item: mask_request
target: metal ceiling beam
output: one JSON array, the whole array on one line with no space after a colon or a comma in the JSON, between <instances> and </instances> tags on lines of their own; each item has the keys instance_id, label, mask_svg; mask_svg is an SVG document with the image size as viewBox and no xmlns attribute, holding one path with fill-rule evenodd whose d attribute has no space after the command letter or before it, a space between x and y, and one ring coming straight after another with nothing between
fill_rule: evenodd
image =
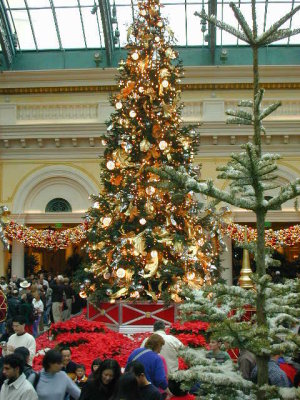
<instances>
[{"instance_id":1,"label":"metal ceiling beam","mask_svg":"<svg viewBox=\"0 0 300 400\"><path fill-rule=\"evenodd\" d=\"M15 57L16 51L15 49L13 36L4 5L2 0L0 0L0 41L3 53L7 67L10 68L12 65Z\"/></svg>"},{"instance_id":2,"label":"metal ceiling beam","mask_svg":"<svg viewBox=\"0 0 300 400\"><path fill-rule=\"evenodd\" d=\"M107 62L108 66L112 65L113 54L114 50L113 33L111 18L110 1L108 0L98 0L101 16L103 29L105 44L107 58Z\"/></svg>"},{"instance_id":3,"label":"metal ceiling beam","mask_svg":"<svg viewBox=\"0 0 300 400\"><path fill-rule=\"evenodd\" d=\"M208 35L209 39L208 43L209 49L210 47L211 61L212 65L216 64L215 63L216 42L216 27L214 24L210 23L208 25ZM217 0L208 0L208 15L213 15L217 17Z\"/></svg>"}]
</instances>

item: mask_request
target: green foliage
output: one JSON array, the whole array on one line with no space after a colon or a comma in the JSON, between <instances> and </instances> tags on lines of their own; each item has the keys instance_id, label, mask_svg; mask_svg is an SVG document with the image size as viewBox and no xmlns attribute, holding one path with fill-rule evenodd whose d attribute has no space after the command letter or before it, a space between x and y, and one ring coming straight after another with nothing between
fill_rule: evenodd
<instances>
[{"instance_id":1,"label":"green foliage","mask_svg":"<svg viewBox=\"0 0 300 400\"><path fill-rule=\"evenodd\" d=\"M31 255L25 252L24 255L24 272L26 277L34 273L35 273L35 269L39 264L39 262L36 256L31 254Z\"/></svg>"}]
</instances>

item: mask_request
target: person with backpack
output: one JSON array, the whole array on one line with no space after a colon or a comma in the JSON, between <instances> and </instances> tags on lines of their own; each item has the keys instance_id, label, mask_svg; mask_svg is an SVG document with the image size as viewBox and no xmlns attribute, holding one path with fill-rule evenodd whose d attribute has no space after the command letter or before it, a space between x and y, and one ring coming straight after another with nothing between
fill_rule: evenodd
<instances>
[{"instance_id":1,"label":"person with backpack","mask_svg":"<svg viewBox=\"0 0 300 400\"><path fill-rule=\"evenodd\" d=\"M163 345L165 344L163 337L157 334L152 334L145 343L145 347L135 349L129 356L126 367L130 363L135 361L139 361L144 366L145 370L145 375L148 381L150 382L159 389L161 389L165 396L170 397L172 394L168 388L167 376L163 361L159 354Z\"/></svg>"},{"instance_id":2,"label":"person with backpack","mask_svg":"<svg viewBox=\"0 0 300 400\"><path fill-rule=\"evenodd\" d=\"M27 380L29 377L29 376L35 372L32 367L32 366L28 364L30 356L30 354L29 350L25 347L21 346L23 347L17 347L14 352L14 354L16 354L22 358L24 362L24 365L23 372Z\"/></svg>"},{"instance_id":3,"label":"person with backpack","mask_svg":"<svg viewBox=\"0 0 300 400\"><path fill-rule=\"evenodd\" d=\"M39 400L64 400L68 394L70 396L74 399L78 400L81 392L78 386L69 378L65 372L61 371L62 365L62 354L55 350L49 350L45 355L42 362L43 368L41 372L32 374L28 379L37 392Z\"/></svg>"}]
</instances>

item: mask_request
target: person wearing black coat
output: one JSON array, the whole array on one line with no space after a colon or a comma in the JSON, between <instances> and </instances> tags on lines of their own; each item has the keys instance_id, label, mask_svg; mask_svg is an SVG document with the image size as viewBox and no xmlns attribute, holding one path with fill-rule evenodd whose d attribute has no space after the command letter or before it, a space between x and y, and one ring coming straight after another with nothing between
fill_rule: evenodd
<instances>
[{"instance_id":1,"label":"person wearing black coat","mask_svg":"<svg viewBox=\"0 0 300 400\"><path fill-rule=\"evenodd\" d=\"M117 384L121 374L121 370L119 365L116 360L108 359L102 362L97 371L94 372L92 379L88 380L82 389L81 394L79 400L109 400L115 392Z\"/></svg>"}]
</instances>

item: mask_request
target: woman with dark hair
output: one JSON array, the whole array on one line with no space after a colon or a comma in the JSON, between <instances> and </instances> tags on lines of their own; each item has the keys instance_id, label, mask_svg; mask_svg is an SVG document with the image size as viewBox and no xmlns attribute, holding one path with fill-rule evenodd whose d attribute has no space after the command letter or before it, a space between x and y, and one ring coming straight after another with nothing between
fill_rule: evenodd
<instances>
[{"instance_id":1,"label":"woman with dark hair","mask_svg":"<svg viewBox=\"0 0 300 400\"><path fill-rule=\"evenodd\" d=\"M112 396L112 400L137 400L141 399L140 394L139 396L138 384L137 380L134 374L129 372L121 376L118 383L118 389L116 395Z\"/></svg>"},{"instance_id":2,"label":"woman with dark hair","mask_svg":"<svg viewBox=\"0 0 300 400\"><path fill-rule=\"evenodd\" d=\"M92 377L88 380L83 388L81 393L80 400L109 400L115 391L116 385L119 379L121 374L121 370L119 365L116 360L111 359L107 359L102 362L97 370L93 373Z\"/></svg>"},{"instance_id":3,"label":"woman with dark hair","mask_svg":"<svg viewBox=\"0 0 300 400\"><path fill-rule=\"evenodd\" d=\"M88 378L89 380L92 379L93 375L94 374L97 369L98 371L99 366L101 365L102 361L100 358L95 358L97 359L94 359L91 365L91 372Z\"/></svg>"},{"instance_id":4,"label":"woman with dark hair","mask_svg":"<svg viewBox=\"0 0 300 400\"><path fill-rule=\"evenodd\" d=\"M32 384L38 395L39 400L64 400L67 393L76 400L80 398L80 390L76 384L69 378L65 372L61 371L62 365L62 354L55 350L49 350L45 355L42 362L43 368L41 372L33 374L28 379Z\"/></svg>"},{"instance_id":5,"label":"woman with dark hair","mask_svg":"<svg viewBox=\"0 0 300 400\"><path fill-rule=\"evenodd\" d=\"M29 293L23 293L21 297L21 303L19 307L19 311L21 315L22 315L26 318L25 327L25 331L29 333L30 334L32 334L33 329L34 315L34 308L32 303L33 299L33 296Z\"/></svg>"}]
</instances>

